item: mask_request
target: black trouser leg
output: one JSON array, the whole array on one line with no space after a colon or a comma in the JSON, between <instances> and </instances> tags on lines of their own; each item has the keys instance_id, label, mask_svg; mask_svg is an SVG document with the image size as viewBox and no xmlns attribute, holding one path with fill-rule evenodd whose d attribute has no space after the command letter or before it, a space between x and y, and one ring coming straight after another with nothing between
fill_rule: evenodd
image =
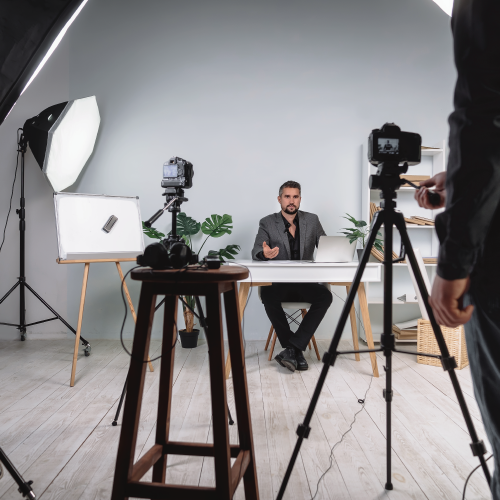
<instances>
[{"instance_id":1,"label":"black trouser leg","mask_svg":"<svg viewBox=\"0 0 500 500\"><path fill-rule=\"evenodd\" d=\"M475 306L471 320L465 326L467 348L475 396L479 406L485 429L493 451L495 463L495 470L492 476L491 492L494 500L500 500L500 300L498 296L498 291L483 289L480 283L473 283L466 299Z\"/></svg>"},{"instance_id":2,"label":"black trouser leg","mask_svg":"<svg viewBox=\"0 0 500 500\"><path fill-rule=\"evenodd\" d=\"M332 302L332 294L325 286L318 283L277 283L270 286L262 287L261 292L261 298L269 318L275 328L279 341L283 347L293 346L303 351L307 348L308 343L318 327ZM308 312L303 319L296 333L295 334L291 331L285 314L281 305L282 302L306 302L312 304Z\"/></svg>"},{"instance_id":3,"label":"black trouser leg","mask_svg":"<svg viewBox=\"0 0 500 500\"><path fill-rule=\"evenodd\" d=\"M318 283L307 283L298 285L295 291L299 296L301 301L311 303L311 306L294 335L288 341L295 347L303 351L306 350L309 342L319 326L332 302L332 294L325 286Z\"/></svg>"},{"instance_id":4,"label":"black trouser leg","mask_svg":"<svg viewBox=\"0 0 500 500\"><path fill-rule=\"evenodd\" d=\"M292 346L288 342L293 333L290 328L286 315L281 305L286 299L289 294L285 284L274 284L270 286L261 287L261 298L268 316L275 330L281 346L286 347Z\"/></svg>"}]
</instances>

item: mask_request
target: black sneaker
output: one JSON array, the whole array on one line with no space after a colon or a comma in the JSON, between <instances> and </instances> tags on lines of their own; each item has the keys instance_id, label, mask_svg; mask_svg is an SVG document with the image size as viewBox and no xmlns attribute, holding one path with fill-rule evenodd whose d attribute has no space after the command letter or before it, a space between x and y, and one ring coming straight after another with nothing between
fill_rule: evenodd
<instances>
[{"instance_id":1,"label":"black sneaker","mask_svg":"<svg viewBox=\"0 0 500 500\"><path fill-rule=\"evenodd\" d=\"M296 349L295 352L296 357L297 367L296 369L300 371L304 371L308 370L308 364L306 360L302 351Z\"/></svg>"},{"instance_id":2,"label":"black sneaker","mask_svg":"<svg viewBox=\"0 0 500 500\"><path fill-rule=\"evenodd\" d=\"M286 351L286 349L285 349L282 351L277 355L276 355L274 359L283 367L285 367L285 366L282 362L283 357Z\"/></svg>"},{"instance_id":3,"label":"black sneaker","mask_svg":"<svg viewBox=\"0 0 500 500\"><path fill-rule=\"evenodd\" d=\"M290 348L287 348L283 351L280 364L288 369L293 372L297 369L297 361L295 353L295 349L292 347L288 347Z\"/></svg>"}]
</instances>

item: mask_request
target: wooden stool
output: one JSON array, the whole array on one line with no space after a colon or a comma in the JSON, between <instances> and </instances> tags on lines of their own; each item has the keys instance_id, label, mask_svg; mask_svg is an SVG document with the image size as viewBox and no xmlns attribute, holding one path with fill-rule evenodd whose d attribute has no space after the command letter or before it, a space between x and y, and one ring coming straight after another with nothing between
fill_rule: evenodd
<instances>
[{"instance_id":1,"label":"wooden stool","mask_svg":"<svg viewBox=\"0 0 500 500\"><path fill-rule=\"evenodd\" d=\"M237 267L224 266L219 270L175 270L155 271L148 269L139 269L131 273L132 279L143 281L141 292L131 360L128 377L127 390L111 500L123 500L132 497L156 499L170 498L197 499L232 499L239 482L243 478L246 499L255 500L259 498L243 347L238 304L237 281L248 278L248 270ZM177 304L179 295L205 296L207 321L212 412L213 444L169 441L169 436L172 396L173 373L176 332ZM134 459L144 385L147 358L157 295L166 295L159 387L159 398L155 445L134 464ZM167 454L215 457L215 488L165 484L167 459ZM226 387L224 368L224 351L221 306L221 294L223 294L228 335L229 351L232 361L236 413L239 436L239 445L230 445L229 438ZM140 482L141 478L153 466L153 482ZM237 459L231 468L231 458Z\"/></svg>"}]
</instances>

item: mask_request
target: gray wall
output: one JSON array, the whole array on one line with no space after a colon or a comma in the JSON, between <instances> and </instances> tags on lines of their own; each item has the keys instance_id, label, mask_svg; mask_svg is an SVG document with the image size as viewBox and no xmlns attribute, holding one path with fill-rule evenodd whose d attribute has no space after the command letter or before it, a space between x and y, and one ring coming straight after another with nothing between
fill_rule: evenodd
<instances>
[{"instance_id":1,"label":"gray wall","mask_svg":"<svg viewBox=\"0 0 500 500\"><path fill-rule=\"evenodd\" d=\"M361 147L371 129L390 121L422 134L424 144L432 144L448 136L447 117L451 109L455 75L449 19L431 0L228 1L90 0L51 59L0 130L2 150L0 221L5 218L13 172L15 130L27 118L54 102L96 94L102 119L96 150L77 183L68 191L140 196L143 219L162 207L161 164L173 154L194 162L196 174L184 210L199 221L213 213L230 213L234 220L234 233L215 242L205 250L232 243L242 245L241 258L249 258L259 218L278 210L277 187L289 178L303 183L303 209L318 214L328 234L334 235L343 226L341 214L361 214ZM28 167L29 191L29 267L33 282L72 323L76 323L83 266L57 266L51 191L29 155ZM113 265L91 265L83 332L89 338L116 338L123 314L117 274ZM16 222L12 215L5 247L0 257L3 292L15 278L17 262ZM254 292L247 310L245 330L247 340L265 338L270 324ZM317 336L329 338L343 302L336 298ZM16 298L0 311L2 322L15 319ZM61 324L52 323L31 329L35 332L65 331ZM0 338L16 336L12 328L1 327ZM165 215L156 226L168 231L169 220ZM139 287L132 282L130 287L136 302ZM39 311L34 306L29 313L30 319ZM133 327L129 321L125 334L130 335ZM335 290L344 299L344 289Z\"/></svg>"}]
</instances>

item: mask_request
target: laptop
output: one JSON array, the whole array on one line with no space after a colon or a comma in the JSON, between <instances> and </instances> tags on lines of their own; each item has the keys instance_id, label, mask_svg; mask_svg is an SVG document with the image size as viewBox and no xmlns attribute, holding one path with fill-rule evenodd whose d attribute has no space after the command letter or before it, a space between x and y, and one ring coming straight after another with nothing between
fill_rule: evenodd
<instances>
[{"instance_id":1,"label":"laptop","mask_svg":"<svg viewBox=\"0 0 500 500\"><path fill-rule=\"evenodd\" d=\"M318 248L315 260L314 262L334 263L351 262L353 261L356 247L356 242L351 244L347 238L343 236L321 236L319 240Z\"/></svg>"}]
</instances>

